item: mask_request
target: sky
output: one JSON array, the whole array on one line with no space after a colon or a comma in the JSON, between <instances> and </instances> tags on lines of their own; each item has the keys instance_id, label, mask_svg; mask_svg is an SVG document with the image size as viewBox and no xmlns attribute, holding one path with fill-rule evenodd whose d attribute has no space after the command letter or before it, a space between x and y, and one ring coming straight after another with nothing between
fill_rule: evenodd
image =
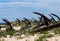
<instances>
[{"instance_id":1,"label":"sky","mask_svg":"<svg viewBox=\"0 0 60 41\"><path fill-rule=\"evenodd\" d=\"M13 21L17 19L15 18L23 19L23 17L31 19L32 18L33 18L37 19L39 16L32 13L34 12L38 12L43 14L48 17L49 17L48 14L53 13L59 16L60 14L60 0L0 0L0 22L4 22L2 20L3 18L7 18L9 21Z\"/></svg>"}]
</instances>

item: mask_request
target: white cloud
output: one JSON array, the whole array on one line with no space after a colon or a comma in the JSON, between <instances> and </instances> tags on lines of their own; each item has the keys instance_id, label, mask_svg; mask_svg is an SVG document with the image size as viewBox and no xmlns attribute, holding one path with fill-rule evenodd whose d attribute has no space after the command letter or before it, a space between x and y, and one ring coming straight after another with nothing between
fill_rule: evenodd
<instances>
[{"instance_id":1,"label":"white cloud","mask_svg":"<svg viewBox=\"0 0 60 41\"><path fill-rule=\"evenodd\" d=\"M20 4L24 5L29 4L35 4L32 2L5 2L7 3L0 2L0 6L1 4L5 5L4 4L10 5L9 4L11 5Z\"/></svg>"},{"instance_id":2,"label":"white cloud","mask_svg":"<svg viewBox=\"0 0 60 41\"><path fill-rule=\"evenodd\" d=\"M25 2L6 2L4 3L0 2L0 7L7 6L7 5L10 6L23 6L28 7L28 6L33 7L42 8L51 6L49 7L52 7L53 6L54 8L54 4L59 4L60 4L60 1L58 0L34 0L37 2L28 2L31 0L27 0L27 2L23 1ZM55 6L58 7L56 5Z\"/></svg>"},{"instance_id":3,"label":"white cloud","mask_svg":"<svg viewBox=\"0 0 60 41\"><path fill-rule=\"evenodd\" d=\"M36 0L36 2L29 2L28 0L27 2L5 2L5 3L2 3L0 2L0 8L4 8L4 7L11 7L13 9L14 8L15 9L16 8L17 9L18 7L31 7L32 8L34 7L34 8L47 8L48 10L53 10L54 11L59 9L60 10L59 8L60 8L59 4L60 4L60 1L59 0ZM56 9L54 10L54 9Z\"/></svg>"},{"instance_id":4,"label":"white cloud","mask_svg":"<svg viewBox=\"0 0 60 41\"><path fill-rule=\"evenodd\" d=\"M20 6L29 7L27 6L34 7L35 7L35 2L4 2L6 3L0 2L0 8L3 8L9 6L11 7L18 6L16 7Z\"/></svg>"},{"instance_id":5,"label":"white cloud","mask_svg":"<svg viewBox=\"0 0 60 41\"><path fill-rule=\"evenodd\" d=\"M36 2L27 2L29 1L25 2L9 2L1 3L0 1L0 6L8 6L6 5L11 6L16 6L17 5L21 6L30 7L28 6L33 7L42 8L48 5L49 4L49 0L36 0ZM47 5L47 3L48 3L48 4Z\"/></svg>"}]
</instances>

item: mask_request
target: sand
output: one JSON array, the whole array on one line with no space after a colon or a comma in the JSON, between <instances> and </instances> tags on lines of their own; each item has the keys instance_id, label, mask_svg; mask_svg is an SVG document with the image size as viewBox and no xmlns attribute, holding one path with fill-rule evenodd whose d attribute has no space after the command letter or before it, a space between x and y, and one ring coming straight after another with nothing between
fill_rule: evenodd
<instances>
[{"instance_id":1,"label":"sand","mask_svg":"<svg viewBox=\"0 0 60 41\"><path fill-rule=\"evenodd\" d=\"M37 37L38 39L38 34L34 34L34 36L31 36L25 37L21 39L16 39L16 37L9 38L8 36L7 38L1 37L5 40L3 41L27 41L25 40L30 41L34 41Z\"/></svg>"}]
</instances>

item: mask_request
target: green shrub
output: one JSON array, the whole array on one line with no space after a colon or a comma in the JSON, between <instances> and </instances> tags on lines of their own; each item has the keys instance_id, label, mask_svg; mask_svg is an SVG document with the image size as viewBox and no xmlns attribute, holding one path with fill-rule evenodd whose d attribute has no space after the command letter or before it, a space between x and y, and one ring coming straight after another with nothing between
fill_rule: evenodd
<instances>
[{"instance_id":1,"label":"green shrub","mask_svg":"<svg viewBox=\"0 0 60 41\"><path fill-rule=\"evenodd\" d=\"M43 37L42 36L37 39L34 41L43 41Z\"/></svg>"},{"instance_id":2,"label":"green shrub","mask_svg":"<svg viewBox=\"0 0 60 41\"><path fill-rule=\"evenodd\" d=\"M48 31L42 31L39 33L44 34L48 34Z\"/></svg>"},{"instance_id":3,"label":"green shrub","mask_svg":"<svg viewBox=\"0 0 60 41\"><path fill-rule=\"evenodd\" d=\"M6 31L5 34L8 35L12 35L16 33L16 31L14 30L10 30L12 31Z\"/></svg>"},{"instance_id":4,"label":"green shrub","mask_svg":"<svg viewBox=\"0 0 60 41\"><path fill-rule=\"evenodd\" d=\"M4 32L5 33L4 31L0 31L0 37L5 36Z\"/></svg>"},{"instance_id":5,"label":"green shrub","mask_svg":"<svg viewBox=\"0 0 60 41\"><path fill-rule=\"evenodd\" d=\"M56 34L60 34L60 28L56 28L52 29L52 31Z\"/></svg>"}]
</instances>

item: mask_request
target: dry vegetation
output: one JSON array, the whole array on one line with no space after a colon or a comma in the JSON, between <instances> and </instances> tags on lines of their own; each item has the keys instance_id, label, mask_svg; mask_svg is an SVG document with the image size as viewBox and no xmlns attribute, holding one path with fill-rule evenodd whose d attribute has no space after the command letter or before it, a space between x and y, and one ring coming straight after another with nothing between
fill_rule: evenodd
<instances>
[{"instance_id":1,"label":"dry vegetation","mask_svg":"<svg viewBox=\"0 0 60 41\"><path fill-rule=\"evenodd\" d=\"M60 18L56 15L52 13L48 16L50 16L50 19L48 18L43 14L35 12L32 13L36 14L40 16L39 19L40 20L37 20L33 18L32 17L33 20L25 18L22 19L24 20L19 20L17 17L16 20L14 22L10 22L6 19L2 19L5 23L1 25L0 26L0 37L7 37L7 35L10 35L10 37L15 36L20 36L18 37L16 38L22 39L24 37L20 37L24 34L27 38L27 36L37 34L39 34L39 36L36 40L35 38L35 41L49 41L45 39L48 38L49 38L53 36L53 38L56 34L60 34ZM59 20L55 20L53 16L54 16ZM54 34L51 34L52 33ZM3 39L3 41L4 41L4 40ZM27 41L27 40L26 39L26 41Z\"/></svg>"}]
</instances>

